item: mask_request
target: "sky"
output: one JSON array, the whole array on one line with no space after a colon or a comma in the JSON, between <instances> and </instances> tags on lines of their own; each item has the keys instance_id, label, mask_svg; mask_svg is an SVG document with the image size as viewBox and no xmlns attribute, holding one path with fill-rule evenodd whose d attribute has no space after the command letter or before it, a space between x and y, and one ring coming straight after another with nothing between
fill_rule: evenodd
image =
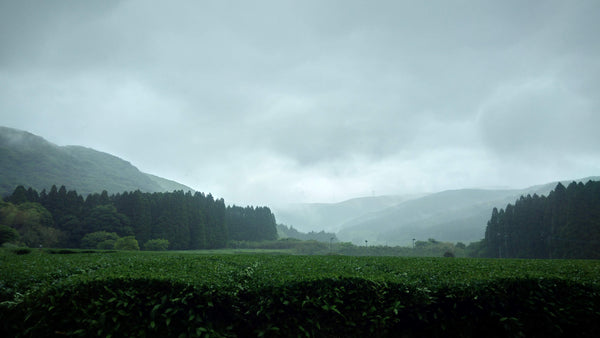
<instances>
[{"instance_id":1,"label":"sky","mask_svg":"<svg viewBox=\"0 0 600 338\"><path fill-rule=\"evenodd\" d=\"M28 131L59 145L82 145L119 156L145 172L168 178L236 204L269 205L298 202L337 202L359 196L421 193L463 188L515 188L600 174L600 1L353 1L284 1L12 1L0 0L0 125Z\"/></svg>"}]
</instances>

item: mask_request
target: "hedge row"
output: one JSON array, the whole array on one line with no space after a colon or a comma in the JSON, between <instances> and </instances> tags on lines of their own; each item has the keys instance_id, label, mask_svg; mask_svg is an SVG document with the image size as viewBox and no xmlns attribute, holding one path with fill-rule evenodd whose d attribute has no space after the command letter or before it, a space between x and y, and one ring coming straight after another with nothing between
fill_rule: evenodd
<instances>
[{"instance_id":1,"label":"hedge row","mask_svg":"<svg viewBox=\"0 0 600 338\"><path fill-rule=\"evenodd\" d=\"M274 287L252 287L241 278L225 287L195 286L169 280L147 279L109 279L57 285L0 305L0 332L3 337L76 336L104 336L109 337L156 336L169 337L220 336L230 337L271 336L368 337L475 336L498 337L536 336L545 337L572 335L580 337L600 337L600 287L559 279L500 279L463 284L441 286L435 290L413 285L379 282L358 278L332 278L291 283Z\"/></svg>"}]
</instances>

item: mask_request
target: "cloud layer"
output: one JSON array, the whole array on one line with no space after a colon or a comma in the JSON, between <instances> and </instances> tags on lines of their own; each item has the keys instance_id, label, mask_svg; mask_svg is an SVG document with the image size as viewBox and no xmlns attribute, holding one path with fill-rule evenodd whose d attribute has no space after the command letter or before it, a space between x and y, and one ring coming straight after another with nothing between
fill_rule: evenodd
<instances>
[{"instance_id":1,"label":"cloud layer","mask_svg":"<svg viewBox=\"0 0 600 338\"><path fill-rule=\"evenodd\" d=\"M599 105L600 53L600 4L596 1L492 1L390 2L342 1L176 1L172 2L122 1L87 2L71 1L21 1L0 3L0 115L3 125L28 130L59 144L78 144L106 151L129 160L142 170L170 178L241 204L269 204L293 201L337 201L361 195L396 194L479 186L519 186L599 174L600 168Z\"/></svg>"}]
</instances>

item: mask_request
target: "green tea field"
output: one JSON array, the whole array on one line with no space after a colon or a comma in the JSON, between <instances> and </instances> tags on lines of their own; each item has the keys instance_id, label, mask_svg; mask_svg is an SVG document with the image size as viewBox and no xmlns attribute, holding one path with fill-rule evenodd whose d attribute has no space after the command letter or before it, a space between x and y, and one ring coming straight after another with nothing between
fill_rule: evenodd
<instances>
[{"instance_id":1,"label":"green tea field","mask_svg":"<svg viewBox=\"0 0 600 338\"><path fill-rule=\"evenodd\" d=\"M600 334L600 261L578 260L502 260L497 259L310 256L247 253L243 254L151 252L89 252L62 250L32 250L2 249L0 254L0 333L4 336L222 336L232 337L263 336L384 336L562 336L568 334L591 337Z\"/></svg>"}]
</instances>

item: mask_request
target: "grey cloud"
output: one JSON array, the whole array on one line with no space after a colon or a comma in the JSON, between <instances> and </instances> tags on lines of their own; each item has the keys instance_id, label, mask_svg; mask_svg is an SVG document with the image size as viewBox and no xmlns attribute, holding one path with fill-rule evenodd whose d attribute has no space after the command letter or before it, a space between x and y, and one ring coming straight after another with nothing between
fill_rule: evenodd
<instances>
[{"instance_id":1,"label":"grey cloud","mask_svg":"<svg viewBox=\"0 0 600 338\"><path fill-rule=\"evenodd\" d=\"M573 154L595 152L600 144L600 139L592 126L600 124L600 118L597 113L598 106L591 106L576 93L571 92L560 83L553 79L541 79L505 88L482 110L480 120L482 127L481 131L485 142L489 145L492 150L499 152L504 156L517 156L524 159L540 159L544 158L551 161L556 160L556 154L561 153L569 156Z\"/></svg>"},{"instance_id":2,"label":"grey cloud","mask_svg":"<svg viewBox=\"0 0 600 338\"><path fill-rule=\"evenodd\" d=\"M239 200L265 191L264 198L331 196L309 189L347 192L437 189L451 176L466 184L508 185L516 177L498 164L522 165L533 156L537 160L522 171L548 170L544 177L562 176L600 169L597 161L599 140L593 128L598 122L599 58L599 4L595 1L502 1L380 2L350 1L269 1L247 2L204 1L148 2L134 0L105 2L1 2L0 8L0 111L3 123L36 133L62 144L81 144L120 155L148 171ZM270 180L277 184L260 188Z\"/></svg>"}]
</instances>

